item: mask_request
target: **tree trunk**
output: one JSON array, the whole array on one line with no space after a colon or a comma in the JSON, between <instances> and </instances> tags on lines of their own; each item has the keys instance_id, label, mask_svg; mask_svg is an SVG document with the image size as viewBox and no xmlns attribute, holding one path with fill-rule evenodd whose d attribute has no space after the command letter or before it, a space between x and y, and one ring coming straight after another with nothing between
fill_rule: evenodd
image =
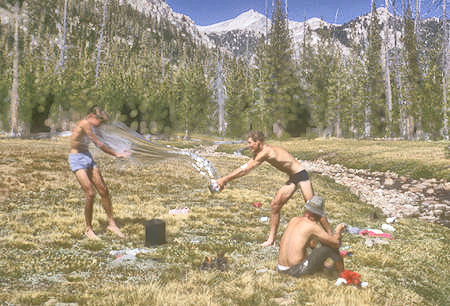
<instances>
[{"instance_id":1,"label":"tree trunk","mask_svg":"<svg viewBox=\"0 0 450 306\"><path fill-rule=\"evenodd\" d=\"M18 90L19 84L19 26L20 10L19 1L16 1L15 10L14 40L14 46L13 69L13 76L11 92L11 102L10 106L11 118L11 137L20 136L19 125L20 125L18 116L19 104L20 103Z\"/></svg>"},{"instance_id":2,"label":"tree trunk","mask_svg":"<svg viewBox=\"0 0 450 306\"><path fill-rule=\"evenodd\" d=\"M443 42L443 84L442 83L443 89L443 105L442 109L443 115L443 136L445 140L449 140L448 127L448 110L447 99L448 81L447 77L448 65L448 34L446 8L446 0L443 0L443 25L444 29L443 34L444 37Z\"/></svg>"},{"instance_id":3,"label":"tree trunk","mask_svg":"<svg viewBox=\"0 0 450 306\"><path fill-rule=\"evenodd\" d=\"M220 58L218 59L217 66L217 75L218 73L216 85L217 95L219 123L219 133L222 137L225 133L225 101L223 83L223 57L219 54Z\"/></svg>"},{"instance_id":4,"label":"tree trunk","mask_svg":"<svg viewBox=\"0 0 450 306\"><path fill-rule=\"evenodd\" d=\"M64 71L65 65L65 56L66 42L67 22L67 10L68 0L65 0L64 11L63 29L62 38L62 42L60 45L60 59L59 63L58 68L60 71Z\"/></svg>"},{"instance_id":5,"label":"tree trunk","mask_svg":"<svg viewBox=\"0 0 450 306\"><path fill-rule=\"evenodd\" d=\"M400 124L401 136L406 139L407 133L407 120L405 106L406 108L406 101L404 101L403 95L402 90L403 92L403 85L400 73L400 62L398 52L397 50L397 57L396 61L397 61L396 65L397 65L396 71L397 79L397 86L399 94L399 98L400 118ZM402 18L404 18L405 14L405 5L404 0L402 0ZM401 27L401 37L405 36L404 35L404 23L402 20Z\"/></svg>"},{"instance_id":6,"label":"tree trunk","mask_svg":"<svg viewBox=\"0 0 450 306\"><path fill-rule=\"evenodd\" d=\"M277 120L273 125L273 130L274 136L275 134L277 138L281 138L282 135L284 131L284 129L281 123L281 121L282 120L278 119Z\"/></svg>"},{"instance_id":7,"label":"tree trunk","mask_svg":"<svg viewBox=\"0 0 450 306\"><path fill-rule=\"evenodd\" d=\"M100 64L101 59L102 45L106 20L107 8L108 0L105 0L103 10L103 19L100 34L99 40L97 46L97 55L96 62L95 77L96 82L98 77Z\"/></svg>"},{"instance_id":8,"label":"tree trunk","mask_svg":"<svg viewBox=\"0 0 450 306\"><path fill-rule=\"evenodd\" d=\"M369 102L367 97L366 100L364 114L365 115L364 120L364 137L370 137L371 133L371 129L370 118L371 112Z\"/></svg>"},{"instance_id":9,"label":"tree trunk","mask_svg":"<svg viewBox=\"0 0 450 306\"><path fill-rule=\"evenodd\" d=\"M385 87L386 105L387 117L385 137L392 137L392 98L390 78L390 70L389 63L390 65L389 54L389 49L388 45L389 41L389 33L388 35L389 29L389 17L385 22L384 27L385 36L384 43L384 57L385 57L383 62L385 67L384 66L385 72ZM388 13L389 11L389 0L385 0L385 6Z\"/></svg>"}]
</instances>

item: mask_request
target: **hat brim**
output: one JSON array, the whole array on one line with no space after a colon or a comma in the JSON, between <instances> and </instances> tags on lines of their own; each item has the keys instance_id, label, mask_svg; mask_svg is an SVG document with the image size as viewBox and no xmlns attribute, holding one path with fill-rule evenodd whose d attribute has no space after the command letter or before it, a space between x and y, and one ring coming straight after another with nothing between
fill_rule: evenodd
<instances>
[{"instance_id":1,"label":"hat brim","mask_svg":"<svg viewBox=\"0 0 450 306\"><path fill-rule=\"evenodd\" d=\"M322 211L315 208L308 206L310 205L305 205L305 209L317 215L321 216L325 216L325 213Z\"/></svg>"}]
</instances>

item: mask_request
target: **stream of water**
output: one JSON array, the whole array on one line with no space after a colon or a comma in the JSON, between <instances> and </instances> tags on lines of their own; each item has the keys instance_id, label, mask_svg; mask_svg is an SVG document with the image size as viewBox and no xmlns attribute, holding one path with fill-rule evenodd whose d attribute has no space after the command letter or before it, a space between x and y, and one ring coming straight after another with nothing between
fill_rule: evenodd
<instances>
[{"instance_id":1,"label":"stream of water","mask_svg":"<svg viewBox=\"0 0 450 306\"><path fill-rule=\"evenodd\" d=\"M219 176L212 163L208 160L192 152L186 151L173 147L155 143L149 140L142 135L131 129L121 122L114 122L110 124L104 124L94 130L96 135L100 141L117 152L122 152L126 151L130 152L130 161L143 166L156 162L169 159L180 159L188 162L202 175L213 181Z\"/></svg>"}]
</instances>

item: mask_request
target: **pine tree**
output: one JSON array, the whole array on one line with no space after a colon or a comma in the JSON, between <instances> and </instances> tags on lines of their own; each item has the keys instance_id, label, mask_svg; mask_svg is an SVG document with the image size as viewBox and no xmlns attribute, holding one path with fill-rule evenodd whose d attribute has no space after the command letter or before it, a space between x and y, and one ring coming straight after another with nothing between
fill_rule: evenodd
<instances>
[{"instance_id":1,"label":"pine tree","mask_svg":"<svg viewBox=\"0 0 450 306\"><path fill-rule=\"evenodd\" d=\"M383 72L381 64L381 43L380 28L375 3L372 1L372 10L370 24L368 34L368 47L366 53L367 81L367 97L365 101L365 122L364 137L370 137L376 135L384 135L384 124L385 118L384 109L384 83Z\"/></svg>"},{"instance_id":2,"label":"pine tree","mask_svg":"<svg viewBox=\"0 0 450 306\"><path fill-rule=\"evenodd\" d=\"M279 137L289 128L291 133L297 133L302 127L295 124L300 122L303 123L306 115L306 111L301 96L301 91L295 69L295 64L292 57L291 41L286 14L282 8L281 0L276 0L275 7L272 16L272 26L269 36L269 42L266 47L265 53L268 72L267 89L265 101L271 115L270 122L273 127L274 134Z\"/></svg>"},{"instance_id":3,"label":"pine tree","mask_svg":"<svg viewBox=\"0 0 450 306\"><path fill-rule=\"evenodd\" d=\"M402 81L403 85L403 95L405 99L405 106L407 117L407 138L411 140L414 136L416 128L421 125L421 121L420 114L422 110L421 81L421 73L419 65L419 57L417 43L417 39L414 27L414 21L412 18L411 8L408 3L406 10L406 14L403 20L404 24L404 34L403 38L404 50L404 54L403 79Z\"/></svg>"},{"instance_id":4,"label":"pine tree","mask_svg":"<svg viewBox=\"0 0 450 306\"><path fill-rule=\"evenodd\" d=\"M248 77L246 74L246 65L243 61L238 59L235 63L231 63L226 81L227 94L226 109L227 135L238 137L244 135L249 130L250 124L250 115L249 115L251 104L251 97L249 88L250 86Z\"/></svg>"}]
</instances>

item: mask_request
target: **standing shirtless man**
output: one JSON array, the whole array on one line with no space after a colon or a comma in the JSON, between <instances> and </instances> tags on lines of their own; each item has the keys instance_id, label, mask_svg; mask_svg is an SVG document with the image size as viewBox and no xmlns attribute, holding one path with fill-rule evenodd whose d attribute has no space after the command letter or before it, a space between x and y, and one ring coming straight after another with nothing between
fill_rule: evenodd
<instances>
[{"instance_id":1,"label":"standing shirtless man","mask_svg":"<svg viewBox=\"0 0 450 306\"><path fill-rule=\"evenodd\" d=\"M100 171L92 157L88 149L89 143L91 141L104 152L116 157L125 157L129 155L127 152L117 153L101 142L100 142L93 131L92 127L97 127L109 119L107 113L97 106L93 106L89 111L87 117L78 122L72 133L71 140L71 147L68 159L71 169L85 193L86 198L85 209L85 220L86 224L85 235L90 239L100 240L92 228L93 206L95 195L95 188L100 195L102 205L107 215L107 220L108 224L107 229L119 237L123 238L124 234L120 231L113 218L111 201L109 193Z\"/></svg>"},{"instance_id":2,"label":"standing shirtless man","mask_svg":"<svg viewBox=\"0 0 450 306\"><path fill-rule=\"evenodd\" d=\"M295 159L292 155L282 148L269 145L264 143L264 136L262 132L258 131L247 134L248 147L254 156L246 163L229 174L217 180L218 186L221 191L228 182L245 175L265 161L266 161L277 169L285 173L289 176L289 180L278 191L271 204L270 232L267 241L262 244L264 246L269 246L274 244L280 219L280 211L283 206L292 196L299 187L305 201L310 200L314 194L312 186L308 174L299 161ZM331 229L327 219L324 215L320 220L320 222L326 231L331 233Z\"/></svg>"}]
</instances>

